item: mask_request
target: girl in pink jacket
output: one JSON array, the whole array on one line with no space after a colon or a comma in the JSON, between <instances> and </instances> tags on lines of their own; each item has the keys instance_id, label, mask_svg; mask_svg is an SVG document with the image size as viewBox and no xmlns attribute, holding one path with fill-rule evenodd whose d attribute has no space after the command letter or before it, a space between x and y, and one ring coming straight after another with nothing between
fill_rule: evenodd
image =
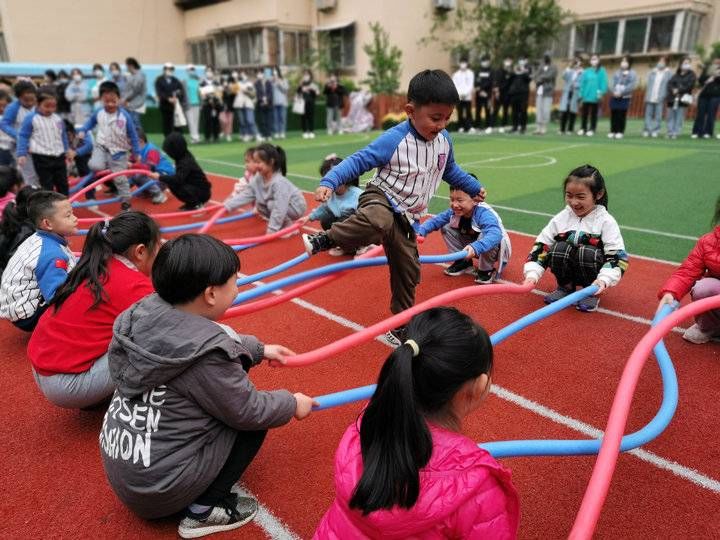
<instances>
[{"instance_id":1,"label":"girl in pink jacket","mask_svg":"<svg viewBox=\"0 0 720 540\"><path fill-rule=\"evenodd\" d=\"M315 539L424 539L457 538L510 539L517 537L519 521L519 502L509 471L462 433L462 420L479 407L489 390L492 364L492 346L486 332L469 317L453 308L435 308L414 316L407 326L408 339L389 356L382 368L375 393L363 415L347 429L340 443L335 460L335 500L323 518L315 534Z\"/></svg>"}]
</instances>

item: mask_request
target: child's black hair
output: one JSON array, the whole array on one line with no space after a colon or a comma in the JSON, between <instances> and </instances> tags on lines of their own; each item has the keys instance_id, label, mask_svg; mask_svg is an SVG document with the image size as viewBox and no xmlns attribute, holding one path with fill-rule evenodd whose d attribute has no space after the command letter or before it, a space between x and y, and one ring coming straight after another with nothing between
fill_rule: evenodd
<instances>
[{"instance_id":1,"label":"child's black hair","mask_svg":"<svg viewBox=\"0 0 720 540\"><path fill-rule=\"evenodd\" d=\"M54 213L55 209L54 207L55 203L67 200L66 196L55 191L39 190L31 195L28 202L28 209L27 211L29 219L37 228L41 220L50 216Z\"/></svg>"},{"instance_id":2,"label":"child's black hair","mask_svg":"<svg viewBox=\"0 0 720 540\"><path fill-rule=\"evenodd\" d=\"M333 168L342 162L342 158L339 157L333 154L333 155L326 157L323 161L320 167L319 171L322 177L323 177ZM355 177L343 183L346 185L352 186L359 187L359 177Z\"/></svg>"},{"instance_id":3,"label":"child's black hair","mask_svg":"<svg viewBox=\"0 0 720 540\"><path fill-rule=\"evenodd\" d=\"M111 81L105 81L100 84L99 89L99 96L101 97L107 93L113 93L120 97L120 91L118 86L115 82Z\"/></svg>"},{"instance_id":4,"label":"child's black hair","mask_svg":"<svg viewBox=\"0 0 720 540\"><path fill-rule=\"evenodd\" d=\"M136 125L136 130L138 138L141 140L146 143L148 142L147 136L145 132L141 127L137 126Z\"/></svg>"},{"instance_id":5,"label":"child's black hair","mask_svg":"<svg viewBox=\"0 0 720 540\"><path fill-rule=\"evenodd\" d=\"M449 188L450 193L451 192L456 191L461 191L467 194L470 198L474 198L474 196L466 191L462 188L458 186L452 186L452 184ZM472 173L467 173L476 180L478 180L478 178L476 174Z\"/></svg>"},{"instance_id":6,"label":"child's black hair","mask_svg":"<svg viewBox=\"0 0 720 540\"><path fill-rule=\"evenodd\" d=\"M0 197L4 197L13 187L22 185L23 181L21 176L20 176L15 168L7 166L0 166Z\"/></svg>"},{"instance_id":7,"label":"child's black hair","mask_svg":"<svg viewBox=\"0 0 720 540\"><path fill-rule=\"evenodd\" d=\"M287 175L286 153L280 146L276 146L268 143L263 143L255 147L254 154L257 154L259 159L265 163L271 165L274 171L280 171L284 177Z\"/></svg>"},{"instance_id":8,"label":"child's black hair","mask_svg":"<svg viewBox=\"0 0 720 540\"><path fill-rule=\"evenodd\" d=\"M142 212L130 211L119 214L110 220L96 223L89 229L80 259L68 276L66 281L57 291L52 301L57 311L67 298L85 282L93 297L92 309L108 299L102 285L107 281L108 263L114 254L124 255L132 245L144 244L149 251L153 252L161 239L160 230L154 220Z\"/></svg>"},{"instance_id":9,"label":"child's black hair","mask_svg":"<svg viewBox=\"0 0 720 540\"><path fill-rule=\"evenodd\" d=\"M443 104L455 106L459 101L459 95L453 81L447 73L441 70L424 70L417 74L410 80L408 89L407 100L417 106L421 106L433 103Z\"/></svg>"},{"instance_id":10,"label":"child's black hair","mask_svg":"<svg viewBox=\"0 0 720 540\"><path fill-rule=\"evenodd\" d=\"M569 182L578 182L587 185L596 201L596 203L608 208L608 195L605 181L599 170L592 165L586 164L571 171L564 181L563 186L564 191ZM602 191L602 194L598 200L597 197Z\"/></svg>"},{"instance_id":11,"label":"child's black hair","mask_svg":"<svg viewBox=\"0 0 720 540\"><path fill-rule=\"evenodd\" d=\"M22 223L29 220L28 215L28 203L29 199L34 193L38 191L38 188L33 186L23 186L16 195L15 199L6 205L3 211L3 217L0 229L5 238L14 238L19 232Z\"/></svg>"},{"instance_id":12,"label":"child's black hair","mask_svg":"<svg viewBox=\"0 0 720 540\"><path fill-rule=\"evenodd\" d=\"M254 153L257 148L252 146L251 146L247 148L244 153L244 158L247 158L249 155L252 159L252 157Z\"/></svg>"},{"instance_id":13,"label":"child's black hair","mask_svg":"<svg viewBox=\"0 0 720 540\"><path fill-rule=\"evenodd\" d=\"M37 103L39 104L46 100L53 99L57 100L57 94L55 89L53 86L45 85L47 86L42 86L38 89L37 94Z\"/></svg>"},{"instance_id":14,"label":"child's black hair","mask_svg":"<svg viewBox=\"0 0 720 540\"><path fill-rule=\"evenodd\" d=\"M230 246L211 236L202 234L185 234L169 241L160 248L152 268L152 280L155 290L162 299L173 305L185 304L194 300L208 287L222 285L240 270L240 262L235 252Z\"/></svg>"},{"instance_id":15,"label":"child's black hair","mask_svg":"<svg viewBox=\"0 0 720 540\"><path fill-rule=\"evenodd\" d=\"M19 98L26 93L30 93L37 94L37 88L33 82L26 80L18 80L13 86L13 91L16 97Z\"/></svg>"},{"instance_id":16,"label":"child's black hair","mask_svg":"<svg viewBox=\"0 0 720 540\"><path fill-rule=\"evenodd\" d=\"M434 448L426 417L455 419L450 405L453 398L465 383L482 375L491 373L493 353L488 333L468 316L454 308L440 307L428 310L413 317L407 325L407 337L417 344L419 352L415 357L413 348L406 342L391 353L381 368L376 389L362 418L360 432L363 472L349 502L350 508L359 509L365 515L377 510L396 507L410 508L416 503L420 489L419 471L429 462Z\"/></svg>"},{"instance_id":17,"label":"child's black hair","mask_svg":"<svg viewBox=\"0 0 720 540\"><path fill-rule=\"evenodd\" d=\"M0 101L5 101L9 102L11 101L11 97L9 93L5 90L4 89L0 89Z\"/></svg>"},{"instance_id":18,"label":"child's black hair","mask_svg":"<svg viewBox=\"0 0 720 540\"><path fill-rule=\"evenodd\" d=\"M56 81L58 77L56 73L53 69L47 69L44 73L47 78L52 82Z\"/></svg>"}]
</instances>

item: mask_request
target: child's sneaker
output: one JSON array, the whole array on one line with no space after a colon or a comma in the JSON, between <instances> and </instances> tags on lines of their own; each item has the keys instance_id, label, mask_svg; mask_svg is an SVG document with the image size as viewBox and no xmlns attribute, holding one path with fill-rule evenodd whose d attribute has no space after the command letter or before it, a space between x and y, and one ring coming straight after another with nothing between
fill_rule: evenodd
<instances>
[{"instance_id":1,"label":"child's sneaker","mask_svg":"<svg viewBox=\"0 0 720 540\"><path fill-rule=\"evenodd\" d=\"M599 305L599 297L595 296L589 296L577 302L576 307L577 310L583 312L593 312L597 310Z\"/></svg>"},{"instance_id":2,"label":"child's sneaker","mask_svg":"<svg viewBox=\"0 0 720 540\"><path fill-rule=\"evenodd\" d=\"M371 249L377 246L374 245L376 244L368 244L370 245L362 246L356 249L355 253L355 257L358 257L365 254L366 253Z\"/></svg>"},{"instance_id":3,"label":"child's sneaker","mask_svg":"<svg viewBox=\"0 0 720 540\"><path fill-rule=\"evenodd\" d=\"M339 247L336 246L328 250L328 254L331 256L337 257L345 255L345 253L343 249Z\"/></svg>"},{"instance_id":4,"label":"child's sneaker","mask_svg":"<svg viewBox=\"0 0 720 540\"><path fill-rule=\"evenodd\" d=\"M568 289L564 287L558 287L556 290L549 294L544 297L544 301L546 304L550 304L559 300L567 296L574 291Z\"/></svg>"},{"instance_id":5,"label":"child's sneaker","mask_svg":"<svg viewBox=\"0 0 720 540\"><path fill-rule=\"evenodd\" d=\"M202 515L198 515L188 512L178 526L178 533L181 538L197 538L211 534L230 530L238 528L246 524L253 519L258 510L258 504L255 498L239 496L233 493L225 499Z\"/></svg>"},{"instance_id":6,"label":"child's sneaker","mask_svg":"<svg viewBox=\"0 0 720 540\"><path fill-rule=\"evenodd\" d=\"M328 235L324 232L313 234L303 234L302 237L306 252L310 255L314 255L322 251L326 251L333 247L332 243Z\"/></svg>"},{"instance_id":7,"label":"child's sneaker","mask_svg":"<svg viewBox=\"0 0 720 540\"><path fill-rule=\"evenodd\" d=\"M705 332L701 330L697 324L694 324L684 332L683 336L682 336L685 340L695 344L703 344L708 342L713 338L714 334L710 332Z\"/></svg>"},{"instance_id":8,"label":"child's sneaker","mask_svg":"<svg viewBox=\"0 0 720 540\"><path fill-rule=\"evenodd\" d=\"M386 341L392 346L396 348L401 346L405 342L406 338L406 326L403 325L387 332L385 336Z\"/></svg>"},{"instance_id":9,"label":"child's sneaker","mask_svg":"<svg viewBox=\"0 0 720 540\"><path fill-rule=\"evenodd\" d=\"M167 195L163 192L161 191L153 195L151 200L152 204L156 204L157 205L162 204L167 201Z\"/></svg>"},{"instance_id":10,"label":"child's sneaker","mask_svg":"<svg viewBox=\"0 0 720 540\"><path fill-rule=\"evenodd\" d=\"M488 284L492 284L494 279L494 271L490 270L491 271L477 270L475 273L475 283L483 285Z\"/></svg>"},{"instance_id":11,"label":"child's sneaker","mask_svg":"<svg viewBox=\"0 0 720 540\"><path fill-rule=\"evenodd\" d=\"M125 202L121 203L121 212L126 212L130 210L131 210L131 204L128 202Z\"/></svg>"},{"instance_id":12,"label":"child's sneaker","mask_svg":"<svg viewBox=\"0 0 720 540\"><path fill-rule=\"evenodd\" d=\"M473 265L471 260L465 259L461 259L453 262L449 267L444 270L444 273L449 276L458 276L467 273L468 269L472 269Z\"/></svg>"}]
</instances>

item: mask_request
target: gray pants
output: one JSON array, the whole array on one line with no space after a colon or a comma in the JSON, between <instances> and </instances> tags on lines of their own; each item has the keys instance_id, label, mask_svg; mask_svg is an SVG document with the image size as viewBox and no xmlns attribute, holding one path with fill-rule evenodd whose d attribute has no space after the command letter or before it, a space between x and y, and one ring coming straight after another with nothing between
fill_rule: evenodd
<instances>
[{"instance_id":1,"label":"gray pants","mask_svg":"<svg viewBox=\"0 0 720 540\"><path fill-rule=\"evenodd\" d=\"M120 152L112 155L108 150L98 145L95 145L88 165L91 170L96 171L101 171L107 169L114 173L128 169L128 152ZM122 202L128 202L131 196L128 178L125 176L120 176L113 179L118 190L118 194Z\"/></svg>"},{"instance_id":2,"label":"gray pants","mask_svg":"<svg viewBox=\"0 0 720 540\"><path fill-rule=\"evenodd\" d=\"M199 121L200 109L199 104L195 106L189 106L185 112L187 120L190 137L192 142L199 142L200 138L199 133Z\"/></svg>"},{"instance_id":3,"label":"gray pants","mask_svg":"<svg viewBox=\"0 0 720 540\"><path fill-rule=\"evenodd\" d=\"M108 363L108 357L107 353L96 360L88 371L75 374L59 374L48 376L39 375L33 370L34 377L39 388L48 400L57 406L71 409L84 408L96 405L113 394L115 387L111 380Z\"/></svg>"},{"instance_id":4,"label":"gray pants","mask_svg":"<svg viewBox=\"0 0 720 540\"><path fill-rule=\"evenodd\" d=\"M340 133L340 107L328 107L326 110L326 122L328 134Z\"/></svg>"},{"instance_id":5,"label":"gray pants","mask_svg":"<svg viewBox=\"0 0 720 540\"><path fill-rule=\"evenodd\" d=\"M468 235L463 234L457 229L447 224L440 230L449 252L454 253L462 250L476 239ZM498 259L500 246L499 245L486 252L478 254L478 270L483 271L492 271Z\"/></svg>"},{"instance_id":6,"label":"gray pants","mask_svg":"<svg viewBox=\"0 0 720 540\"><path fill-rule=\"evenodd\" d=\"M645 105L644 130L651 134L660 132L661 124L663 108L663 103L656 103L646 102Z\"/></svg>"},{"instance_id":7,"label":"gray pants","mask_svg":"<svg viewBox=\"0 0 720 540\"><path fill-rule=\"evenodd\" d=\"M39 178L35 170L33 162L29 154L26 157L25 163L23 166L19 167L19 171L25 183L31 186L41 188Z\"/></svg>"},{"instance_id":8,"label":"gray pants","mask_svg":"<svg viewBox=\"0 0 720 540\"><path fill-rule=\"evenodd\" d=\"M669 107L667 114L667 125L668 135L672 135L676 136L681 134L687 108L678 106L679 107Z\"/></svg>"},{"instance_id":9,"label":"gray pants","mask_svg":"<svg viewBox=\"0 0 720 540\"><path fill-rule=\"evenodd\" d=\"M539 131L545 132L550 121L552 102L554 97L542 95L544 96L536 96L536 123Z\"/></svg>"}]
</instances>

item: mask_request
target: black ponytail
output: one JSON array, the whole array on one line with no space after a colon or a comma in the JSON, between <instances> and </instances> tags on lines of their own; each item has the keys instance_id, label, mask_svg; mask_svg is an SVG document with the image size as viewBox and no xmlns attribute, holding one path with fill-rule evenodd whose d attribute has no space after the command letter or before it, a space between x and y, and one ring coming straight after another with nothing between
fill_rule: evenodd
<instances>
[{"instance_id":1,"label":"black ponytail","mask_svg":"<svg viewBox=\"0 0 720 540\"><path fill-rule=\"evenodd\" d=\"M605 181L599 170L592 165L586 164L575 169L569 173L564 182L563 187L564 191L569 182L578 182L587 185L591 192L594 198L602 191L602 196L598 199L596 199L596 203L608 208L608 195Z\"/></svg>"},{"instance_id":2,"label":"black ponytail","mask_svg":"<svg viewBox=\"0 0 720 540\"><path fill-rule=\"evenodd\" d=\"M77 264L69 274L65 283L59 288L54 297L52 303L57 311L67 298L73 293L86 281L86 285L94 297L94 301L90 309L94 308L107 299L103 286L107 279L107 272L109 260L114 254L124 255L132 245L144 244L148 250L154 250L160 239L160 231L154 220L142 212L130 211L119 214L111 220L96 223L89 229L81 256Z\"/></svg>"},{"instance_id":3,"label":"black ponytail","mask_svg":"<svg viewBox=\"0 0 720 540\"><path fill-rule=\"evenodd\" d=\"M287 176L287 166L286 153L282 147L273 145L268 143L262 143L255 148L254 150L260 160L267 164L272 166L273 171L280 171L283 176Z\"/></svg>"},{"instance_id":4,"label":"black ponytail","mask_svg":"<svg viewBox=\"0 0 720 540\"><path fill-rule=\"evenodd\" d=\"M465 382L491 372L492 363L492 347L487 333L469 317L454 308L434 308L414 316L407 326L407 337L416 342L420 353L414 357L414 349L408 344L401 345L387 358L380 372L377 388L363 416L360 429L363 472L350 500L350 507L361 510L364 516L379 509L390 509L395 506L410 508L417 502L420 489L419 471L430 461L432 453L432 437L425 417L441 418L452 414L448 407L452 399Z\"/></svg>"},{"instance_id":5,"label":"black ponytail","mask_svg":"<svg viewBox=\"0 0 720 540\"><path fill-rule=\"evenodd\" d=\"M14 200L7 204L3 212L3 217L1 226L2 234L7 238L13 238L19 233L22 223L28 220L28 202L31 195L38 191L38 188L31 186L25 186L17 193Z\"/></svg>"}]
</instances>

